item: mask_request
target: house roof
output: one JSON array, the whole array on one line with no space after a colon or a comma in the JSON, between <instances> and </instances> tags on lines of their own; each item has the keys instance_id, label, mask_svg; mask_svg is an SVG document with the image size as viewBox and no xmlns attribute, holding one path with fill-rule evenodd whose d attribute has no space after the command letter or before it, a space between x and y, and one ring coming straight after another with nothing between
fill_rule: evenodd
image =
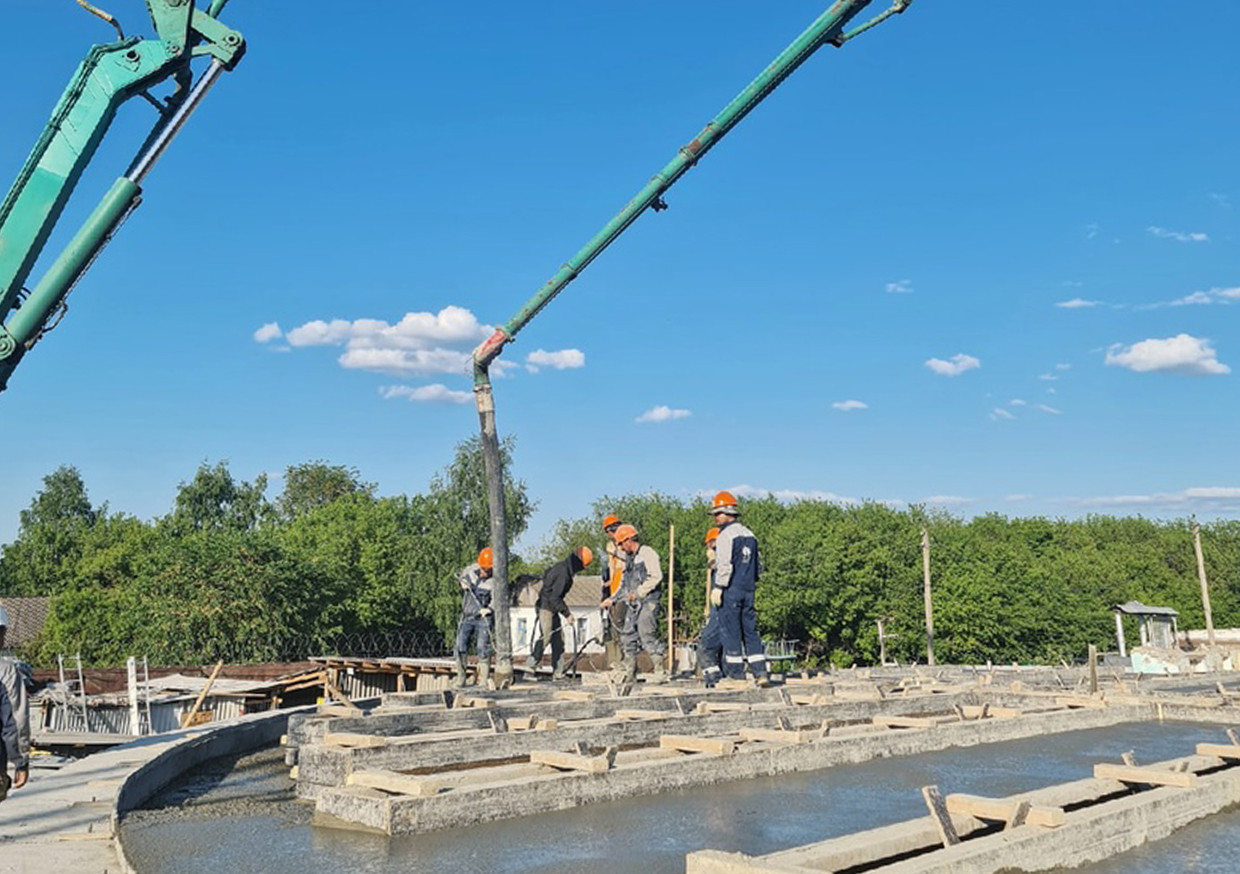
<instances>
[{"instance_id":1,"label":"house roof","mask_svg":"<svg viewBox=\"0 0 1240 874\"><path fill-rule=\"evenodd\" d=\"M577 574L574 578L574 583L564 600L570 608L597 608L599 603L602 583L601 576ZM542 585L541 580L537 580L522 588L517 594L515 606L534 607Z\"/></svg>"},{"instance_id":2,"label":"house roof","mask_svg":"<svg viewBox=\"0 0 1240 874\"><path fill-rule=\"evenodd\" d=\"M41 632L47 620L51 598L46 596L26 597L0 597L0 604L9 614L11 623L6 632L5 646L15 648L27 644Z\"/></svg>"},{"instance_id":3,"label":"house roof","mask_svg":"<svg viewBox=\"0 0 1240 874\"><path fill-rule=\"evenodd\" d=\"M1149 615L1178 616L1178 611L1168 607L1158 607L1145 605L1138 601L1133 600L1123 604L1117 605L1113 608L1114 611L1130 615Z\"/></svg>"}]
</instances>

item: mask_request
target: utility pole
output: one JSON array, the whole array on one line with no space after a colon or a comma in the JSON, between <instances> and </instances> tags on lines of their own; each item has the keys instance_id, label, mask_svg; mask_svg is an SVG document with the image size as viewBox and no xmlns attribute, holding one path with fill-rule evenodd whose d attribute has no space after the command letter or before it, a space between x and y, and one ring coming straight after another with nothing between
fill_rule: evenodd
<instances>
[{"instance_id":1,"label":"utility pole","mask_svg":"<svg viewBox=\"0 0 1240 874\"><path fill-rule=\"evenodd\" d=\"M675 661L674 644L674 562L675 540L675 528L674 523L669 523L668 589L668 607L667 630L668 638L667 667L670 672L674 670Z\"/></svg>"},{"instance_id":2,"label":"utility pole","mask_svg":"<svg viewBox=\"0 0 1240 874\"><path fill-rule=\"evenodd\" d=\"M1207 640L1210 647L1215 646L1215 637L1207 578L1204 565L1200 534L1200 527L1194 516L1192 520L1192 529L1197 567L1201 590L1201 594L1207 634Z\"/></svg>"},{"instance_id":3,"label":"utility pole","mask_svg":"<svg viewBox=\"0 0 1240 874\"><path fill-rule=\"evenodd\" d=\"M935 666L935 660L933 642L934 638L930 567L930 540L927 526L923 526L921 532L921 541L923 565L923 584L928 666Z\"/></svg>"}]
</instances>

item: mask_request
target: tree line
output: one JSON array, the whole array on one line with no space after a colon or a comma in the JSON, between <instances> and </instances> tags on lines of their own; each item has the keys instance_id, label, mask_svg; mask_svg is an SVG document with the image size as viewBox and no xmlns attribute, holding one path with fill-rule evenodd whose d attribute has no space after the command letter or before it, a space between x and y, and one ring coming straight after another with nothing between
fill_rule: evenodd
<instances>
[{"instance_id":1,"label":"tree line","mask_svg":"<svg viewBox=\"0 0 1240 874\"><path fill-rule=\"evenodd\" d=\"M52 608L43 634L23 655L41 664L54 663L57 653L80 653L89 664L117 664L130 654L147 655L153 664L196 663L224 650L241 659L270 660L289 636L324 640L355 633L419 632L450 641L460 608L455 576L489 540L482 458L476 439L464 442L425 493L383 497L352 468L316 461L287 467L282 493L268 498L266 478L236 480L225 462L203 465L178 489L170 512L149 522L91 503L79 472L68 465L51 473L20 518L19 535L0 552L0 595L50 595ZM876 503L843 506L822 501L782 502L769 498L743 502L744 521L759 537L765 571L756 596L761 628L766 639L796 639L811 665L875 664L879 659L878 620L885 619L888 655L905 663L926 659L920 531L931 534L936 659L943 663L1054 663L1081 657L1090 645L1115 648L1112 606L1132 599L1179 610L1181 627L1204 627L1189 521L1094 515L1072 520L990 514L967 519L919 506L899 509ZM677 637L692 638L703 623L707 569L703 540L709 521L704 500L644 494L600 498L586 517L561 520L529 555L512 558L511 577L540 570L583 543L602 555L601 517L610 512L635 525L668 567L670 527L674 526ZM1201 526L1216 627L1240 626L1240 522L1228 520ZM523 483L508 478L509 538L521 536L535 507Z\"/></svg>"}]
</instances>

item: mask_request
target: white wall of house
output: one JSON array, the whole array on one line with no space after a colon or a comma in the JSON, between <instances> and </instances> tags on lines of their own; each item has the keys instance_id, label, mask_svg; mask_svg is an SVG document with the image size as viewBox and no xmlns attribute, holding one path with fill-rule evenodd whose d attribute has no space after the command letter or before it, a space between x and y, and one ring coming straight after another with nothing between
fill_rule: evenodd
<instances>
[{"instance_id":1,"label":"white wall of house","mask_svg":"<svg viewBox=\"0 0 1240 874\"><path fill-rule=\"evenodd\" d=\"M597 606L591 607L570 606L576 631L576 642L572 630L565 630L565 651L573 652L588 640L595 637L602 638L602 618ZM514 656L528 656L535 638L537 612L532 606L514 606L510 612ZM599 653L604 651L604 647L597 643L589 643L585 649L585 653Z\"/></svg>"}]
</instances>

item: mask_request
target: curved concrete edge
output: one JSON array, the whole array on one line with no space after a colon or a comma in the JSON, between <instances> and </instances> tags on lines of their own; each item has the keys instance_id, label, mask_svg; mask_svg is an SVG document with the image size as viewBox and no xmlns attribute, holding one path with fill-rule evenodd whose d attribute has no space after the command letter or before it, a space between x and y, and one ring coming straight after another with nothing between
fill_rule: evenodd
<instances>
[{"instance_id":1,"label":"curved concrete edge","mask_svg":"<svg viewBox=\"0 0 1240 874\"><path fill-rule=\"evenodd\" d=\"M149 736L87 757L55 771L34 770L27 786L10 794L0 805L0 874L29 874L40 871L64 871L76 874L135 874L118 839L118 826L125 813L140 805L188 770L212 758L245 752L276 742L284 732L290 715L309 707L254 714L229 721L171 733Z\"/></svg>"}]
</instances>

